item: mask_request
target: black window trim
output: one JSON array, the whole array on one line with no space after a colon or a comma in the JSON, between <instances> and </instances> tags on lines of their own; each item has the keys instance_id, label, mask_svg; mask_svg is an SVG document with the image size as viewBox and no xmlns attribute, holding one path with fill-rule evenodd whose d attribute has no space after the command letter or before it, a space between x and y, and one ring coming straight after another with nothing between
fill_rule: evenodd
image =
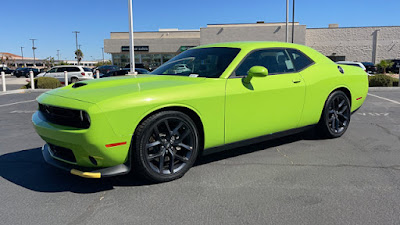
<instances>
[{"instance_id":1,"label":"black window trim","mask_svg":"<svg viewBox=\"0 0 400 225\"><path fill-rule=\"evenodd\" d=\"M242 76L238 76L236 75L236 71L241 65L248 56L254 52L262 50L272 50L270 49L284 50L289 57L292 62L295 69L296 70L292 72L278 73L272 73L267 75L278 75L287 74L298 73L302 71L315 64L315 61L310 58L309 56L298 49L294 48L277 47L273 47L271 48L265 48L255 49L246 54L245 58L244 56L243 58L228 78L228 79L233 78L242 78L248 76L246 75ZM293 62L293 57L289 54L288 49L295 50L299 51L300 52L309 59L312 63L300 70L297 70Z\"/></svg>"}]
</instances>

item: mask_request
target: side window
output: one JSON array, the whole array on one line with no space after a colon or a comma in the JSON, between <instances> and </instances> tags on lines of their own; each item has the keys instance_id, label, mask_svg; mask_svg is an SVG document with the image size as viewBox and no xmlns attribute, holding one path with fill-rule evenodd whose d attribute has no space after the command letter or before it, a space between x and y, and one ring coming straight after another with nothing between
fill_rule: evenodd
<instances>
[{"instance_id":1,"label":"side window","mask_svg":"<svg viewBox=\"0 0 400 225\"><path fill-rule=\"evenodd\" d=\"M62 67L58 67L57 69L56 67L56 72L60 73L61 72L68 71L66 69L68 68Z\"/></svg>"},{"instance_id":2,"label":"side window","mask_svg":"<svg viewBox=\"0 0 400 225\"><path fill-rule=\"evenodd\" d=\"M56 72L56 68L53 68L48 71L46 72L48 73L52 73Z\"/></svg>"},{"instance_id":3,"label":"side window","mask_svg":"<svg viewBox=\"0 0 400 225\"><path fill-rule=\"evenodd\" d=\"M80 69L77 67L66 67L67 70L65 71L72 72L80 72Z\"/></svg>"},{"instance_id":4,"label":"side window","mask_svg":"<svg viewBox=\"0 0 400 225\"><path fill-rule=\"evenodd\" d=\"M254 66L262 66L268 69L269 74L278 74L294 72L295 70L294 66L289 56L284 49L268 49L266 50L259 50L254 52L247 56L240 66L236 69L236 76L246 76L249 69Z\"/></svg>"},{"instance_id":5,"label":"side window","mask_svg":"<svg viewBox=\"0 0 400 225\"><path fill-rule=\"evenodd\" d=\"M296 70L299 71L307 67L313 63L313 61L304 54L301 52L297 50L293 49L287 49L288 52L293 60L293 64L294 64Z\"/></svg>"}]
</instances>

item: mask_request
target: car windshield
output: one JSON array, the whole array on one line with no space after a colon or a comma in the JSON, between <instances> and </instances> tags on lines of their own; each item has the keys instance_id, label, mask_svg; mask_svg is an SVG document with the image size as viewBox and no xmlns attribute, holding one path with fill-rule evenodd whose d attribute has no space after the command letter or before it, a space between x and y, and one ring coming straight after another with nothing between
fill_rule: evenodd
<instances>
[{"instance_id":1,"label":"car windshield","mask_svg":"<svg viewBox=\"0 0 400 225\"><path fill-rule=\"evenodd\" d=\"M160 75L171 75L186 76L197 77L218 78L224 72L227 67L236 56L241 49L235 48L213 47L215 48L206 48L194 49L188 50L184 52L173 58L152 72L151 74Z\"/></svg>"}]
</instances>

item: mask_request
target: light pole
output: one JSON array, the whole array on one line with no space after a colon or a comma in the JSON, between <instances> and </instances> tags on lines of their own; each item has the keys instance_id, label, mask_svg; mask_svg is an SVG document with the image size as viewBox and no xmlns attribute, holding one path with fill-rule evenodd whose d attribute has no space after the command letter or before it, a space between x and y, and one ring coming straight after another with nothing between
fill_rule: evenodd
<instances>
[{"instance_id":1,"label":"light pole","mask_svg":"<svg viewBox=\"0 0 400 225\"><path fill-rule=\"evenodd\" d=\"M60 58L60 53L59 55L60 50L57 50L57 59L59 62Z\"/></svg>"},{"instance_id":2,"label":"light pole","mask_svg":"<svg viewBox=\"0 0 400 225\"><path fill-rule=\"evenodd\" d=\"M295 25L294 27L295 19L295 0L293 0L293 4L292 19L292 43L294 43L294 31Z\"/></svg>"},{"instance_id":3,"label":"light pole","mask_svg":"<svg viewBox=\"0 0 400 225\"><path fill-rule=\"evenodd\" d=\"M104 47L100 48L102 49L102 61L104 64Z\"/></svg>"},{"instance_id":4,"label":"light pole","mask_svg":"<svg viewBox=\"0 0 400 225\"><path fill-rule=\"evenodd\" d=\"M129 16L129 24L130 48L130 73L136 75L135 71L135 67L134 50L134 42L133 25L133 20L132 5L132 1L134 0L128 0Z\"/></svg>"},{"instance_id":5,"label":"light pole","mask_svg":"<svg viewBox=\"0 0 400 225\"><path fill-rule=\"evenodd\" d=\"M289 0L286 0L286 42L288 42L288 28L289 12Z\"/></svg>"},{"instance_id":6,"label":"light pole","mask_svg":"<svg viewBox=\"0 0 400 225\"><path fill-rule=\"evenodd\" d=\"M78 48L78 38L77 37L78 33L81 33L78 31L74 31L71 33L75 33L76 39L76 51Z\"/></svg>"},{"instance_id":7,"label":"light pole","mask_svg":"<svg viewBox=\"0 0 400 225\"><path fill-rule=\"evenodd\" d=\"M35 56L35 51L36 47L34 45L35 40L38 40L36 39L29 39L32 40L32 46L33 54L34 62L33 63L34 67L36 67Z\"/></svg>"},{"instance_id":8,"label":"light pole","mask_svg":"<svg viewBox=\"0 0 400 225\"><path fill-rule=\"evenodd\" d=\"M78 50L78 38L77 37L78 33L81 33L78 31L74 31L71 33L75 33L76 41L76 50ZM78 56L76 56L77 62L78 66L79 65L79 61Z\"/></svg>"},{"instance_id":9,"label":"light pole","mask_svg":"<svg viewBox=\"0 0 400 225\"><path fill-rule=\"evenodd\" d=\"M21 48L22 62L22 67L24 67L24 62L23 49L25 47L19 47Z\"/></svg>"}]
</instances>

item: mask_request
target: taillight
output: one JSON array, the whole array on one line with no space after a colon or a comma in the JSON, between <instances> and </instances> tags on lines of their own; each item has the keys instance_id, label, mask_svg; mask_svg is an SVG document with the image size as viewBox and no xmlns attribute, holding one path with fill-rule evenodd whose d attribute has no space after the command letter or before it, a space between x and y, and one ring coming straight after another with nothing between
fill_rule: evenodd
<instances>
[{"instance_id":1,"label":"taillight","mask_svg":"<svg viewBox=\"0 0 400 225\"><path fill-rule=\"evenodd\" d=\"M80 73L82 74L80 75L85 76L85 73L83 72Z\"/></svg>"}]
</instances>

